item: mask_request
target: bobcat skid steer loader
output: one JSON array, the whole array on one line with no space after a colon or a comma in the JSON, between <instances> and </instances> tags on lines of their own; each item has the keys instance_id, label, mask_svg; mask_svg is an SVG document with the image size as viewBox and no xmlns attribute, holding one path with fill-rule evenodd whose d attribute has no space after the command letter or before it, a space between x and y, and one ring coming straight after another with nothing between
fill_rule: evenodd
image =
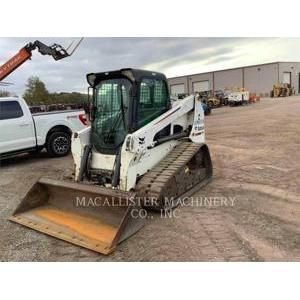
<instances>
[{"instance_id":1,"label":"bobcat skid steer loader","mask_svg":"<svg viewBox=\"0 0 300 300\"><path fill-rule=\"evenodd\" d=\"M168 210L177 206L181 198L190 196L212 179L212 165L208 148L205 143L204 124L204 114L200 99L192 95L171 103L166 77L162 73L133 69L122 69L117 71L87 74L87 80L93 92L93 99L90 117L92 126L73 134L72 147L75 169L75 182L58 181L42 178L32 187L14 213L10 220L67 241L104 254L112 252L120 242L136 232L143 224L142 218L137 218L140 209Z\"/></svg>"}]
</instances>

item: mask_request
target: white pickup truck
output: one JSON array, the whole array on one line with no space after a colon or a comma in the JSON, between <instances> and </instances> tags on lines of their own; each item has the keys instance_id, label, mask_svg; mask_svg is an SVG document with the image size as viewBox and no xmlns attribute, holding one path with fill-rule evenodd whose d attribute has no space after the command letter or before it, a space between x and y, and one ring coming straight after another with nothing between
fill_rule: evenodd
<instances>
[{"instance_id":1,"label":"white pickup truck","mask_svg":"<svg viewBox=\"0 0 300 300\"><path fill-rule=\"evenodd\" d=\"M241 105L246 104L249 102L249 91L234 91L228 94L228 102L229 106Z\"/></svg>"},{"instance_id":2,"label":"white pickup truck","mask_svg":"<svg viewBox=\"0 0 300 300\"><path fill-rule=\"evenodd\" d=\"M20 98L6 97L8 98L0 98L0 159L12 156L20 153L29 152L38 152L45 147L50 156L64 156L69 153L71 146L71 137L72 133L81 130L87 126L87 122L84 110L74 110L53 112L32 114L24 99Z\"/></svg>"}]
</instances>

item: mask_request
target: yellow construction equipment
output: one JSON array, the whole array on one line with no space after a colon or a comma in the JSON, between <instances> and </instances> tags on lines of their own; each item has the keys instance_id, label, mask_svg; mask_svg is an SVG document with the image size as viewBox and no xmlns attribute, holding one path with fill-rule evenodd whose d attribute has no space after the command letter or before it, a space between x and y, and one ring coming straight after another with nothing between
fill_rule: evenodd
<instances>
[{"instance_id":1,"label":"yellow construction equipment","mask_svg":"<svg viewBox=\"0 0 300 300\"><path fill-rule=\"evenodd\" d=\"M275 98L282 97L290 96L294 94L294 87L291 86L291 84L285 83L278 83L273 85L273 88L270 94L270 96Z\"/></svg>"}]
</instances>

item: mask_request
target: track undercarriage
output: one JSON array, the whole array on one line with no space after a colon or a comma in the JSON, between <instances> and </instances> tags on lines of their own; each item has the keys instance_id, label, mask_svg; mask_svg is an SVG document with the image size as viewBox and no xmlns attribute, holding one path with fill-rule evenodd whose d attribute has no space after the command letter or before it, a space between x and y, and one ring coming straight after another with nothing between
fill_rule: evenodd
<instances>
[{"instance_id":1,"label":"track undercarriage","mask_svg":"<svg viewBox=\"0 0 300 300\"><path fill-rule=\"evenodd\" d=\"M212 166L209 151L206 145L199 145L192 143L189 141L181 141L179 145L175 147L167 157L151 170L143 176L137 184L136 189L136 195L141 198L145 207L153 210L170 209L176 207L180 202L180 198L191 196L192 194L210 181L212 176Z\"/></svg>"}]
</instances>

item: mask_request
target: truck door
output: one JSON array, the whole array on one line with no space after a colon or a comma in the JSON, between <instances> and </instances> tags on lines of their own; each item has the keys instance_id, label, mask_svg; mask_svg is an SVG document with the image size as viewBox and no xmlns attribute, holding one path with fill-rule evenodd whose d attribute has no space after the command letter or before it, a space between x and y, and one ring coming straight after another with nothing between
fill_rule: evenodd
<instances>
[{"instance_id":1,"label":"truck door","mask_svg":"<svg viewBox=\"0 0 300 300\"><path fill-rule=\"evenodd\" d=\"M36 145L34 125L31 115L28 116L22 109L19 102L16 100L11 100L7 101L0 101L0 153L2 153L19 150L30 148L34 147Z\"/></svg>"}]
</instances>

